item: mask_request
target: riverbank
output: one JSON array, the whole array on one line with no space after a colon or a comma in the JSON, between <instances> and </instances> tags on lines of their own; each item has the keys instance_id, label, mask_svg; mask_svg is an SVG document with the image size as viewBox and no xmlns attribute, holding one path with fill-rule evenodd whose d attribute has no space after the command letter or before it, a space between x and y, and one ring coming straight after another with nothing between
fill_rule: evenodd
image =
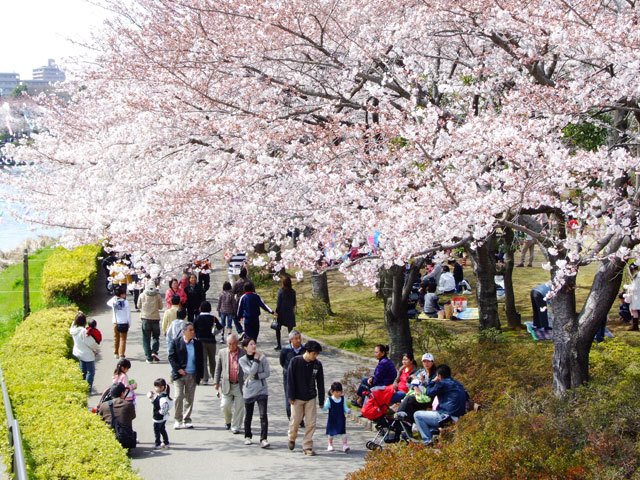
<instances>
[{"instance_id":1,"label":"riverbank","mask_svg":"<svg viewBox=\"0 0 640 480\"><path fill-rule=\"evenodd\" d=\"M20 243L17 247L6 251L0 250L0 271L12 265L22 262L24 251L26 249L30 255L39 250L55 244L58 240L56 238L42 235L35 238L29 238Z\"/></svg>"}]
</instances>

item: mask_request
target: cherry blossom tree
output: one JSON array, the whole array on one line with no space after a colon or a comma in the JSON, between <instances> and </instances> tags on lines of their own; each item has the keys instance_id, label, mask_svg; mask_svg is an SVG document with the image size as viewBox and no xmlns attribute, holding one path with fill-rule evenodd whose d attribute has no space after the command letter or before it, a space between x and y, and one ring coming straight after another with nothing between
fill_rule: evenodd
<instances>
[{"instance_id":1,"label":"cherry blossom tree","mask_svg":"<svg viewBox=\"0 0 640 480\"><path fill-rule=\"evenodd\" d=\"M638 114L638 8L633 1L525 0L500 3L484 0L388 2L292 0L288 2L131 0L104 4L116 14L93 47L98 54L64 102L53 97L44 102L43 133L10 154L36 162L35 173L9 178L31 200L39 222L69 226L69 242L108 238L116 249L140 253L144 259L164 257L166 269L220 250L248 250L267 239L288 247L287 231L309 231L293 248L283 248L276 267L316 270L322 255L337 260L351 243L367 246L367 237L378 231L379 243L374 256L340 265L349 281L375 286L381 270L391 273L380 286L392 292L384 302L393 358L412 346L404 299L404 265L418 265L424 255L464 244L473 261L482 328L499 327L492 248L497 231L506 228L532 235L547 254L554 296L554 391L559 394L587 380L590 342L620 287L620 272L638 244L638 195L633 172L639 169L636 155ZM594 262L600 263L592 289L580 313L576 312L574 285L579 267ZM606 131L607 145L587 149L572 141L584 126ZM550 214L555 228L542 232L531 215ZM582 229L568 233L568 219L577 217Z\"/></svg>"}]
</instances>

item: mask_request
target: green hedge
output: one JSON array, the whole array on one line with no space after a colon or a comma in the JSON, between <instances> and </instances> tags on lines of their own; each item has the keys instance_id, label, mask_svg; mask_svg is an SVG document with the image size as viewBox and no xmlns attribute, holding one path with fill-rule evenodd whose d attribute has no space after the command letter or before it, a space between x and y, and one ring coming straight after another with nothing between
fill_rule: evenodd
<instances>
[{"instance_id":1,"label":"green hedge","mask_svg":"<svg viewBox=\"0 0 640 480\"><path fill-rule=\"evenodd\" d=\"M41 479L89 480L94 479L139 479L131 470L130 460L108 427L100 417L87 410L87 384L82 378L77 362L70 358L72 343L68 330L77 310L70 307L59 307L42 310L29 316L16 330L15 335L0 351L0 360L15 416L21 427L30 478Z\"/></svg>"},{"instance_id":2,"label":"green hedge","mask_svg":"<svg viewBox=\"0 0 640 480\"><path fill-rule=\"evenodd\" d=\"M52 305L62 299L81 304L92 294L98 270L97 259L102 250L101 246L88 245L78 247L73 250L67 250L63 248L56 248L45 264L43 271L41 287L43 299L48 305Z\"/></svg>"}]
</instances>

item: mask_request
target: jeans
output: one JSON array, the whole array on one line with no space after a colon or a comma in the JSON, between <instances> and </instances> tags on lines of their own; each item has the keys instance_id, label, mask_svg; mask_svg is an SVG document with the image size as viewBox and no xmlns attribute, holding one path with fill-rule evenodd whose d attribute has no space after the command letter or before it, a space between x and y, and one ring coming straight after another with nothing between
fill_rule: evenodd
<instances>
[{"instance_id":1,"label":"jeans","mask_svg":"<svg viewBox=\"0 0 640 480\"><path fill-rule=\"evenodd\" d=\"M257 343L259 332L260 325L259 322L259 318L245 318L244 323L245 336L254 339Z\"/></svg>"},{"instance_id":2,"label":"jeans","mask_svg":"<svg viewBox=\"0 0 640 480\"><path fill-rule=\"evenodd\" d=\"M254 397L249 399L245 399L245 408L244 431L245 438L252 438L251 424L254 410L255 403L258 403L260 417L261 429L260 440L266 440L268 432L268 424L267 409L268 397L266 396Z\"/></svg>"},{"instance_id":3,"label":"jeans","mask_svg":"<svg viewBox=\"0 0 640 480\"><path fill-rule=\"evenodd\" d=\"M232 327L232 321L234 325L235 324L236 329L238 333L239 334L243 332L244 331L238 319L233 316L233 314L225 313L220 313L221 320L222 324L226 326L226 328L231 329Z\"/></svg>"},{"instance_id":4,"label":"jeans","mask_svg":"<svg viewBox=\"0 0 640 480\"><path fill-rule=\"evenodd\" d=\"M429 410L425 411L418 411L414 413L414 419L418 430L424 442L425 443L429 442L432 438L431 428L438 428L440 422L446 418L445 414L437 411Z\"/></svg>"},{"instance_id":5,"label":"jeans","mask_svg":"<svg viewBox=\"0 0 640 480\"><path fill-rule=\"evenodd\" d=\"M161 422L154 422L155 445L158 446L161 444L161 437L162 435L162 440L167 446L169 443L168 435L166 429L166 420Z\"/></svg>"},{"instance_id":6,"label":"jeans","mask_svg":"<svg viewBox=\"0 0 640 480\"><path fill-rule=\"evenodd\" d=\"M89 391L91 391L95 375L95 361L87 361L87 362L80 360L80 368L82 372L84 380L86 380L89 385Z\"/></svg>"},{"instance_id":7,"label":"jeans","mask_svg":"<svg viewBox=\"0 0 640 480\"><path fill-rule=\"evenodd\" d=\"M142 325L142 343L145 356L148 361L152 360L151 354L157 355L159 350L160 324L160 320L154 320L142 319L141 323ZM151 338L153 338L153 343L151 343Z\"/></svg>"},{"instance_id":8,"label":"jeans","mask_svg":"<svg viewBox=\"0 0 640 480\"><path fill-rule=\"evenodd\" d=\"M397 403L402 401L406 395L406 393L399 390L395 392L394 393L389 401L390 405Z\"/></svg>"},{"instance_id":9,"label":"jeans","mask_svg":"<svg viewBox=\"0 0 640 480\"><path fill-rule=\"evenodd\" d=\"M602 343L600 342L604 341L607 320L606 317L603 323L597 331L595 335L595 341L598 343Z\"/></svg>"}]
</instances>

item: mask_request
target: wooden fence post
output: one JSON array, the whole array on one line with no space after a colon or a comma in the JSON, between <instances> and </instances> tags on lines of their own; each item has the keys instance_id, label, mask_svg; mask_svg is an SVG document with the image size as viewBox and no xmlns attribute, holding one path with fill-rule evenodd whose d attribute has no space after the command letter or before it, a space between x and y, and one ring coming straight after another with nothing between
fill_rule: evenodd
<instances>
[{"instance_id":1,"label":"wooden fence post","mask_svg":"<svg viewBox=\"0 0 640 480\"><path fill-rule=\"evenodd\" d=\"M23 315L23 319L29 315L30 311L29 283L29 275L28 254L28 250L25 248L23 258L23 302L24 306Z\"/></svg>"}]
</instances>

